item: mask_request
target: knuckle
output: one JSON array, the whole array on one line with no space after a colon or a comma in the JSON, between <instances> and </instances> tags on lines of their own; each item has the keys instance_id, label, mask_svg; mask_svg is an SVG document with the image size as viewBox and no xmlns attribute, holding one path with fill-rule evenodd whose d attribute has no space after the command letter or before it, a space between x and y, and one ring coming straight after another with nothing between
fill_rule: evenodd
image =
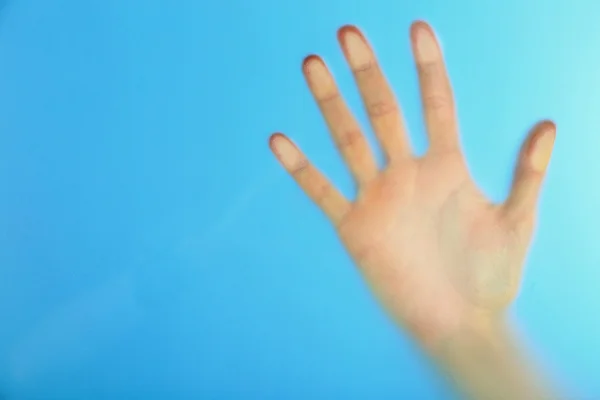
<instances>
[{"instance_id":1,"label":"knuckle","mask_svg":"<svg viewBox=\"0 0 600 400\"><path fill-rule=\"evenodd\" d=\"M344 132L339 136L337 144L340 149L343 150L354 147L362 138L362 133L357 129L352 129Z\"/></svg>"},{"instance_id":2,"label":"knuckle","mask_svg":"<svg viewBox=\"0 0 600 400\"><path fill-rule=\"evenodd\" d=\"M319 96L317 100L319 104L324 105L326 105L339 99L341 95L339 91L335 90L328 93Z\"/></svg>"},{"instance_id":3,"label":"knuckle","mask_svg":"<svg viewBox=\"0 0 600 400\"><path fill-rule=\"evenodd\" d=\"M384 116L397 111L397 106L395 102L389 101L376 101L369 104L367 108L368 109L368 113L371 117L375 117L375 118Z\"/></svg>"},{"instance_id":4,"label":"knuckle","mask_svg":"<svg viewBox=\"0 0 600 400\"><path fill-rule=\"evenodd\" d=\"M292 175L297 176L301 175L302 174L307 170L309 166L309 161L305 158L296 163L291 169L291 171Z\"/></svg>"},{"instance_id":5,"label":"knuckle","mask_svg":"<svg viewBox=\"0 0 600 400\"><path fill-rule=\"evenodd\" d=\"M424 104L427 109L435 111L446 110L450 110L452 107L452 103L448 96L442 94L436 93L432 93L424 96L423 100Z\"/></svg>"},{"instance_id":6,"label":"knuckle","mask_svg":"<svg viewBox=\"0 0 600 400\"><path fill-rule=\"evenodd\" d=\"M322 203L325 199L329 197L332 191L332 187L329 183L324 183L319 185L315 188L314 197L315 201L318 203Z\"/></svg>"},{"instance_id":7,"label":"knuckle","mask_svg":"<svg viewBox=\"0 0 600 400\"><path fill-rule=\"evenodd\" d=\"M418 63L417 67L419 74L423 79L427 79L432 77L439 73L441 68L440 63L435 61L431 61L433 62L428 62Z\"/></svg>"},{"instance_id":8,"label":"knuckle","mask_svg":"<svg viewBox=\"0 0 600 400\"><path fill-rule=\"evenodd\" d=\"M375 61L371 60L363 64L356 66L353 68L353 72L358 75L368 74L369 73L375 70L377 65Z\"/></svg>"}]
</instances>

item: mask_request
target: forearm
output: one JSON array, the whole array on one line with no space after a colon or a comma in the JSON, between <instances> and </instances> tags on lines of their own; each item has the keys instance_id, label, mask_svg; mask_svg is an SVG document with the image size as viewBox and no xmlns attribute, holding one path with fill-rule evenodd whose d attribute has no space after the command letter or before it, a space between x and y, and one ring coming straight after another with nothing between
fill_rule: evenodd
<instances>
[{"instance_id":1,"label":"forearm","mask_svg":"<svg viewBox=\"0 0 600 400\"><path fill-rule=\"evenodd\" d=\"M448 377L469 400L556 400L560 398L547 384L542 378L537 368L521 348L517 336L508 323L499 321L495 323L473 324L429 351L435 360L436 359Z\"/></svg>"}]
</instances>

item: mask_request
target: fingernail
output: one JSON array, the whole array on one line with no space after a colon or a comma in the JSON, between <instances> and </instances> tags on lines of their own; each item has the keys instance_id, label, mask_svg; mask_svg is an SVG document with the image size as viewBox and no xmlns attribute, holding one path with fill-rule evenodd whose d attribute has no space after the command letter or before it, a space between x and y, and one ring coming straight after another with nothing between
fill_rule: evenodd
<instances>
[{"instance_id":1,"label":"fingernail","mask_svg":"<svg viewBox=\"0 0 600 400\"><path fill-rule=\"evenodd\" d=\"M420 62L426 63L436 61L439 59L439 49L435 38L433 34L429 29L424 26L419 25L415 29L415 46L418 58Z\"/></svg>"},{"instance_id":2,"label":"fingernail","mask_svg":"<svg viewBox=\"0 0 600 400\"><path fill-rule=\"evenodd\" d=\"M319 57L315 55L309 55L304 59L303 66L304 72L308 75L313 75L320 72L321 68L319 68L322 64L322 63Z\"/></svg>"},{"instance_id":3,"label":"fingernail","mask_svg":"<svg viewBox=\"0 0 600 400\"><path fill-rule=\"evenodd\" d=\"M325 65L321 59L315 56L309 56L304 63L304 70L307 78L315 95L319 98L326 96L337 91L334 82Z\"/></svg>"},{"instance_id":4,"label":"fingernail","mask_svg":"<svg viewBox=\"0 0 600 400\"><path fill-rule=\"evenodd\" d=\"M532 168L539 172L544 172L547 167L550 160L555 138L555 129L548 127L543 131L535 142L531 153L530 160Z\"/></svg>"},{"instance_id":5,"label":"fingernail","mask_svg":"<svg viewBox=\"0 0 600 400\"><path fill-rule=\"evenodd\" d=\"M290 168L295 168L300 165L304 162L302 155L294 145L286 138L280 134L274 134L271 139L271 145L274 152L283 165Z\"/></svg>"},{"instance_id":6,"label":"fingernail","mask_svg":"<svg viewBox=\"0 0 600 400\"><path fill-rule=\"evenodd\" d=\"M371 62L371 52L364 38L353 28L351 29L345 29L343 35L343 39L348 57L351 65L355 67L359 67L367 64Z\"/></svg>"}]
</instances>

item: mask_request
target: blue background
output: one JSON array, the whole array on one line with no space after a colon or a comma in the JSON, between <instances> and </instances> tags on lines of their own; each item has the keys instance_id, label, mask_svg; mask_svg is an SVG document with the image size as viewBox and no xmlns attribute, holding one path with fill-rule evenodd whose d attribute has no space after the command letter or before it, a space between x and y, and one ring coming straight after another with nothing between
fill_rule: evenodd
<instances>
[{"instance_id":1,"label":"blue background","mask_svg":"<svg viewBox=\"0 0 600 400\"><path fill-rule=\"evenodd\" d=\"M300 74L300 63L307 53L320 53L329 64L360 120L365 120L351 76L336 42L336 29L347 22L359 25L372 42L404 108L418 154L426 149L417 84L407 36L410 22L420 17L432 23L442 40L459 107L464 147L475 178L495 201L506 196L516 153L529 127L540 118L553 117L559 128L556 149L544 190L539 228L516 313L541 362L584 396L599 396L600 338L598 282L600 275L598 158L600 114L599 34L600 3L595 0L452 0L205 1L201 0L2 0L0 6L0 399L127 399L138 398L225 399L439 399L447 389L427 360L389 321L368 292L327 222L279 167L266 145L272 131L286 131L349 196L352 185Z\"/></svg>"}]
</instances>

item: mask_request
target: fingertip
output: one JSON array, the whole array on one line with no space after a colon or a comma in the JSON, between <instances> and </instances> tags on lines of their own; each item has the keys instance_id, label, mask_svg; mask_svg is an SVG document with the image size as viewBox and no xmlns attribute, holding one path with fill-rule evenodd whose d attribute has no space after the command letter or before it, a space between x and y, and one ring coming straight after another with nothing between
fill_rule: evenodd
<instances>
[{"instance_id":1,"label":"fingertip","mask_svg":"<svg viewBox=\"0 0 600 400\"><path fill-rule=\"evenodd\" d=\"M409 31L411 40L415 42L419 33L425 33L435 38L436 36L434 31L431 25L427 21L423 20L415 20L411 25Z\"/></svg>"},{"instance_id":2,"label":"fingertip","mask_svg":"<svg viewBox=\"0 0 600 400\"><path fill-rule=\"evenodd\" d=\"M346 24L344 25L338 29L337 34L338 41L343 42L344 42L345 37L346 35L351 33L356 34L361 37L364 37L362 33L358 27L352 24Z\"/></svg>"},{"instance_id":3,"label":"fingertip","mask_svg":"<svg viewBox=\"0 0 600 400\"><path fill-rule=\"evenodd\" d=\"M274 146L274 142L279 138L285 137L284 136L283 134L279 132L274 132L276 133L271 134L268 141L269 145L269 147L273 148Z\"/></svg>"},{"instance_id":4,"label":"fingertip","mask_svg":"<svg viewBox=\"0 0 600 400\"><path fill-rule=\"evenodd\" d=\"M355 25L344 25L338 32L338 40L344 54L351 68L354 73L359 72L371 66L375 61L372 47L362 32Z\"/></svg>"},{"instance_id":5,"label":"fingertip","mask_svg":"<svg viewBox=\"0 0 600 400\"><path fill-rule=\"evenodd\" d=\"M285 135L279 132L274 132L269 138L269 142L268 140L269 147L276 157L281 160L282 153L281 152L282 143L286 141L287 141L287 139Z\"/></svg>"},{"instance_id":6,"label":"fingertip","mask_svg":"<svg viewBox=\"0 0 600 400\"><path fill-rule=\"evenodd\" d=\"M323 63L322 59L317 55L315 54L308 54L304 59L302 63L302 69L305 74L309 74L310 70L311 64L314 65L314 63Z\"/></svg>"},{"instance_id":7,"label":"fingertip","mask_svg":"<svg viewBox=\"0 0 600 400\"><path fill-rule=\"evenodd\" d=\"M550 160L554 145L556 134L556 126L554 122L550 120L544 120L538 124L531 141L528 155L531 166L536 172L544 172L546 169Z\"/></svg>"},{"instance_id":8,"label":"fingertip","mask_svg":"<svg viewBox=\"0 0 600 400\"><path fill-rule=\"evenodd\" d=\"M288 137L281 133L274 133L270 138L269 143L271 149L280 162L289 170L293 172L301 170L305 168L307 164L307 159L295 144Z\"/></svg>"},{"instance_id":9,"label":"fingertip","mask_svg":"<svg viewBox=\"0 0 600 400\"><path fill-rule=\"evenodd\" d=\"M544 176L551 158L556 134L556 124L551 120L547 119L539 122L533 127L523 145L519 162L516 169L511 193L507 201L503 207L507 218L517 224L534 214Z\"/></svg>"},{"instance_id":10,"label":"fingertip","mask_svg":"<svg viewBox=\"0 0 600 400\"><path fill-rule=\"evenodd\" d=\"M416 21L411 27L411 33L410 35L412 47L417 64L427 65L427 64L441 61L443 57L442 44L431 26L424 21Z\"/></svg>"},{"instance_id":11,"label":"fingertip","mask_svg":"<svg viewBox=\"0 0 600 400\"><path fill-rule=\"evenodd\" d=\"M540 121L531 129L529 137L529 151L533 151L533 147L537 141L544 135L548 134L549 135L555 136L557 128L555 123L550 119L544 119Z\"/></svg>"},{"instance_id":12,"label":"fingertip","mask_svg":"<svg viewBox=\"0 0 600 400\"><path fill-rule=\"evenodd\" d=\"M539 122L536 130L540 132L547 132L551 134L555 135L557 128L556 124L553 120L549 119L545 119Z\"/></svg>"},{"instance_id":13,"label":"fingertip","mask_svg":"<svg viewBox=\"0 0 600 400\"><path fill-rule=\"evenodd\" d=\"M414 35L419 29L431 30L430 26L426 21L421 19L416 19L410 26L410 31L411 35Z\"/></svg>"}]
</instances>

